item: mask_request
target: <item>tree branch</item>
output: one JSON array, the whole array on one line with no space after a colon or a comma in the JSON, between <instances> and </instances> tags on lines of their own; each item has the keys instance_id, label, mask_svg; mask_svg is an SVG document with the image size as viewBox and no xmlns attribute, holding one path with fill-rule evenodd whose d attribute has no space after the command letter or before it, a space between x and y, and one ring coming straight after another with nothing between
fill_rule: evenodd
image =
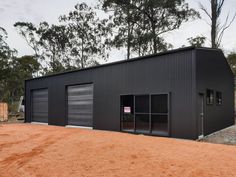
<instances>
[{"instance_id":1,"label":"tree branch","mask_svg":"<svg viewBox=\"0 0 236 177\"><path fill-rule=\"evenodd\" d=\"M204 11L207 16L212 20L212 16L208 13L207 9L203 6L203 4L199 2L199 8L203 11Z\"/></svg>"},{"instance_id":2,"label":"tree branch","mask_svg":"<svg viewBox=\"0 0 236 177\"><path fill-rule=\"evenodd\" d=\"M228 24L229 14L227 15L225 23L221 28L219 32L219 36L217 40L217 43L220 44L222 40L225 30L229 28L232 24L236 17L236 12L233 17L229 23Z\"/></svg>"}]
</instances>

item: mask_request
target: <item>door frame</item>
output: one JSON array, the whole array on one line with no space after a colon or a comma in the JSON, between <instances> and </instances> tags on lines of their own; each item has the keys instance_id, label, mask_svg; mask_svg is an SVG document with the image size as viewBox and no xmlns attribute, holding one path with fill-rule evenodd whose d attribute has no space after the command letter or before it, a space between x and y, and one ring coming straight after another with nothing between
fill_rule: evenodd
<instances>
[{"instance_id":1,"label":"door frame","mask_svg":"<svg viewBox=\"0 0 236 177\"><path fill-rule=\"evenodd\" d=\"M197 130L198 134L198 139L202 139L204 136L204 118L205 108L204 99L205 101L204 95L203 93L199 93L198 96L198 107L197 111L198 110L197 116L198 128L197 126L198 132Z\"/></svg>"},{"instance_id":2,"label":"door frame","mask_svg":"<svg viewBox=\"0 0 236 177\"><path fill-rule=\"evenodd\" d=\"M65 86L65 115L66 113L65 118L66 118L65 122L65 126L68 127L74 127L88 129L94 129L94 89L95 91L94 87L94 83L92 82L87 82L85 83L81 83L77 84L79 83L75 84L77 83L66 85ZM93 89L93 99L92 114L92 125L91 127L74 125L69 125L68 120L68 87L79 86L81 85L92 85Z\"/></svg>"},{"instance_id":3,"label":"door frame","mask_svg":"<svg viewBox=\"0 0 236 177\"><path fill-rule=\"evenodd\" d=\"M152 123L151 116L151 96L154 95L167 95L167 102L168 111L167 115L168 125L167 123L168 128L167 137L170 137L171 135L171 116L171 102L171 92L161 92L157 93L153 92L152 93L134 94L135 93L125 94L120 94L119 97L120 104L119 102L120 110L120 131L123 132L129 133L133 133L136 134L136 126L135 109L135 97L137 96L148 95L149 97L149 122L150 120L149 125L150 131L147 135L159 136L156 134L152 134L151 131L151 121ZM133 96L134 101L133 99L134 118L134 130L132 132L130 131L126 131L122 130L122 121L123 111L121 103L121 97L124 96Z\"/></svg>"}]
</instances>

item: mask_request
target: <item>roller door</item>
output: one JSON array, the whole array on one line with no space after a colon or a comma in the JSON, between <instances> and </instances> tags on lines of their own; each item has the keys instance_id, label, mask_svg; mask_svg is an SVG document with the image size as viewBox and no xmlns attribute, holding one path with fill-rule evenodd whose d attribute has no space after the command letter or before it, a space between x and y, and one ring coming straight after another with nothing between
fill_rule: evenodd
<instances>
[{"instance_id":1,"label":"roller door","mask_svg":"<svg viewBox=\"0 0 236 177\"><path fill-rule=\"evenodd\" d=\"M48 89L39 89L41 90L36 90L32 91L32 122L37 122L48 123Z\"/></svg>"},{"instance_id":2,"label":"roller door","mask_svg":"<svg viewBox=\"0 0 236 177\"><path fill-rule=\"evenodd\" d=\"M91 84L87 84L83 85L80 85L70 86L67 88L68 100L68 125L74 125L79 126L92 127L93 125L93 85Z\"/></svg>"}]
</instances>

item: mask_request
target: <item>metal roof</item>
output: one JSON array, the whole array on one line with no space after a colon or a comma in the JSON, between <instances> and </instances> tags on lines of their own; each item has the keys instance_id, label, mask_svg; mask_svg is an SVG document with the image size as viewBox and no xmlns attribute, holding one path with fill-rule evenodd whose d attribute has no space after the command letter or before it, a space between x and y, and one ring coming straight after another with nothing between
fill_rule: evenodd
<instances>
[{"instance_id":1,"label":"metal roof","mask_svg":"<svg viewBox=\"0 0 236 177\"><path fill-rule=\"evenodd\" d=\"M138 57L132 58L127 60L127 59L119 61L103 64L95 66L79 69L72 70L70 71L60 72L55 74L51 74L47 75L25 80L28 81L38 79L50 77L66 74L82 71L87 70L103 67L119 64L125 63L132 62L140 60L154 57L159 56L170 54L171 54L183 51L194 50L196 49L209 50L221 51L222 53L222 50L218 49L209 48L205 47L197 47L192 46L188 47L185 47L172 50L167 51L154 54Z\"/></svg>"}]
</instances>

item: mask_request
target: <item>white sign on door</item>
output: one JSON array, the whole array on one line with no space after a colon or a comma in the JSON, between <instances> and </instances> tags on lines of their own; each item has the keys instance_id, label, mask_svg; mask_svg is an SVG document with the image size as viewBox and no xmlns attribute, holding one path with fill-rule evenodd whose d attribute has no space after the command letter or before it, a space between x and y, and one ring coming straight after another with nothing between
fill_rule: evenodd
<instances>
[{"instance_id":1,"label":"white sign on door","mask_svg":"<svg viewBox=\"0 0 236 177\"><path fill-rule=\"evenodd\" d=\"M131 107L124 107L124 113L131 113Z\"/></svg>"}]
</instances>

